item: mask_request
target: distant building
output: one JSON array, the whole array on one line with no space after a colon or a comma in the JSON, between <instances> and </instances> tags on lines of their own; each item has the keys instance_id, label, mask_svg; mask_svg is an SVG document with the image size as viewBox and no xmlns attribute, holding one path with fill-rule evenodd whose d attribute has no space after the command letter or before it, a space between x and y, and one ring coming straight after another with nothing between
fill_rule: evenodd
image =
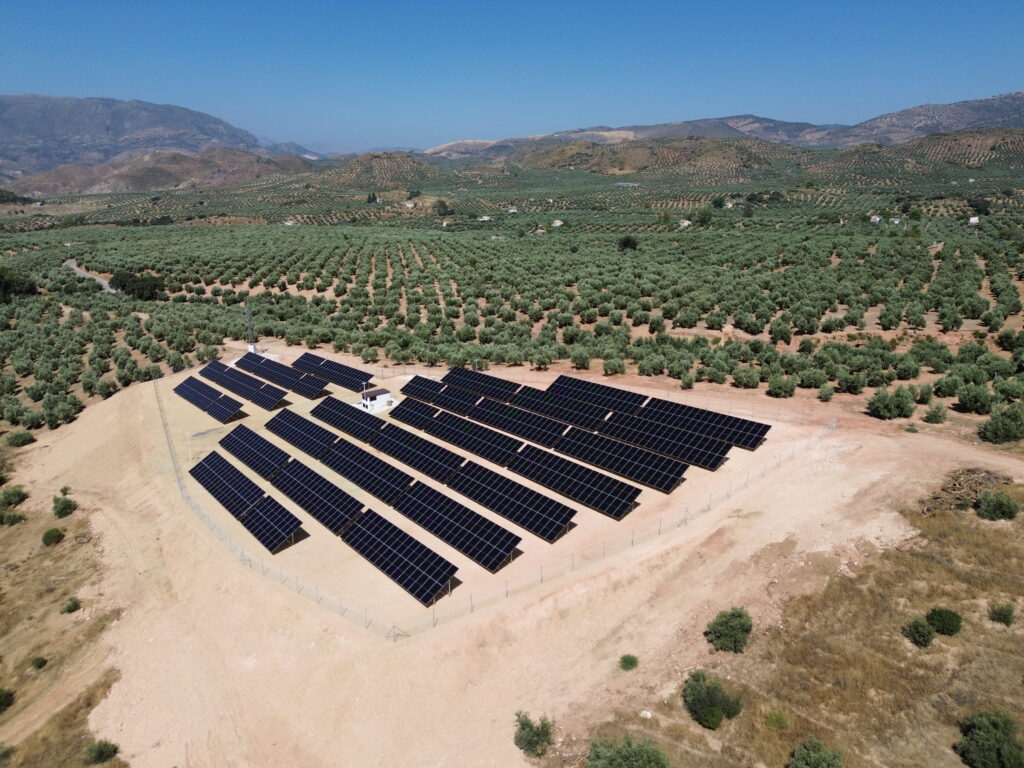
<instances>
[{"instance_id":1,"label":"distant building","mask_svg":"<svg viewBox=\"0 0 1024 768\"><path fill-rule=\"evenodd\" d=\"M415 208L415 203L411 201L406 201L403 206L407 209L411 209Z\"/></svg>"},{"instance_id":2,"label":"distant building","mask_svg":"<svg viewBox=\"0 0 1024 768\"><path fill-rule=\"evenodd\" d=\"M483 222L491 221L492 220L490 216L485 215L483 216L478 217L478 221Z\"/></svg>"},{"instance_id":3,"label":"distant building","mask_svg":"<svg viewBox=\"0 0 1024 768\"><path fill-rule=\"evenodd\" d=\"M617 182L614 186L622 188L627 188L638 187L639 185L638 183L624 182Z\"/></svg>"},{"instance_id":4,"label":"distant building","mask_svg":"<svg viewBox=\"0 0 1024 768\"><path fill-rule=\"evenodd\" d=\"M547 202L549 203L553 203L555 201L551 198L547 198Z\"/></svg>"},{"instance_id":5,"label":"distant building","mask_svg":"<svg viewBox=\"0 0 1024 768\"><path fill-rule=\"evenodd\" d=\"M678 227L681 229L689 229L692 225L692 221L685 219L678 221Z\"/></svg>"},{"instance_id":6,"label":"distant building","mask_svg":"<svg viewBox=\"0 0 1024 768\"><path fill-rule=\"evenodd\" d=\"M971 216L968 221L968 226L975 227L980 226L980 216Z\"/></svg>"},{"instance_id":7,"label":"distant building","mask_svg":"<svg viewBox=\"0 0 1024 768\"><path fill-rule=\"evenodd\" d=\"M877 225L878 224L882 221L882 217L880 215L876 214L870 217L870 222Z\"/></svg>"},{"instance_id":8,"label":"distant building","mask_svg":"<svg viewBox=\"0 0 1024 768\"><path fill-rule=\"evenodd\" d=\"M890 223L895 224L899 224L901 223L901 219L897 217L890 219Z\"/></svg>"},{"instance_id":9,"label":"distant building","mask_svg":"<svg viewBox=\"0 0 1024 768\"><path fill-rule=\"evenodd\" d=\"M732 208L734 204L730 201L726 201L724 204L724 208L728 209Z\"/></svg>"},{"instance_id":10,"label":"distant building","mask_svg":"<svg viewBox=\"0 0 1024 768\"><path fill-rule=\"evenodd\" d=\"M531 234L536 235L541 235L546 234L546 230L541 228L535 228L531 233Z\"/></svg>"},{"instance_id":11,"label":"distant building","mask_svg":"<svg viewBox=\"0 0 1024 768\"><path fill-rule=\"evenodd\" d=\"M288 220L283 222L284 226L293 226L297 223L293 220Z\"/></svg>"},{"instance_id":12,"label":"distant building","mask_svg":"<svg viewBox=\"0 0 1024 768\"><path fill-rule=\"evenodd\" d=\"M562 226L565 223L561 220L557 219L553 221L551 225L553 228Z\"/></svg>"},{"instance_id":13,"label":"distant building","mask_svg":"<svg viewBox=\"0 0 1024 768\"><path fill-rule=\"evenodd\" d=\"M363 409L372 410L376 408L388 406L391 402L391 394L388 389L380 388L364 391L361 395L361 402Z\"/></svg>"},{"instance_id":14,"label":"distant building","mask_svg":"<svg viewBox=\"0 0 1024 768\"><path fill-rule=\"evenodd\" d=\"M507 213L511 214L515 214L519 212L517 207L513 206L514 207L510 207L507 209Z\"/></svg>"}]
</instances>

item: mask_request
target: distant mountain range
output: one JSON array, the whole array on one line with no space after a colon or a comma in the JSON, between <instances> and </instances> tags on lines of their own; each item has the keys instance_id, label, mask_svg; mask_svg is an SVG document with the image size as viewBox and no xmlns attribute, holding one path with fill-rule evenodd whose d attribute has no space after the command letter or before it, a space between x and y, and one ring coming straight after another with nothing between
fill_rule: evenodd
<instances>
[{"instance_id":1,"label":"distant mountain range","mask_svg":"<svg viewBox=\"0 0 1024 768\"><path fill-rule=\"evenodd\" d=\"M756 138L776 143L813 148L833 148L862 143L897 144L934 133L1001 127L1024 127L1024 91L976 100L943 105L924 105L876 117L853 126L839 125L816 125L808 123L782 121L751 115L745 115L643 126L636 125L616 128L601 126L497 141L461 140L425 150L425 154L453 159L476 158L490 160L516 156L552 145L583 141L599 144L616 144L629 141L695 136L709 138Z\"/></svg>"},{"instance_id":2,"label":"distant mountain range","mask_svg":"<svg viewBox=\"0 0 1024 768\"><path fill-rule=\"evenodd\" d=\"M789 122L749 115L641 126L595 127L497 141L461 140L415 154L392 152L333 158L338 169L322 180L324 184L346 186L358 183L374 190L434 182L451 171L438 168L438 164L487 165L511 161L557 170L577 169L603 174L695 169L711 153L715 163L734 168L736 177L745 177L768 161L763 150L744 143L755 139L776 145L771 162L784 158L801 165L814 161L783 152L867 144L898 145L938 133L1024 127L1024 92L944 105L924 105L876 117L853 126ZM0 96L0 186L35 195L158 189L243 183L273 173L299 173L310 169L309 162L324 157L292 142L265 146L252 134L206 114L176 106L100 98L77 99L30 95ZM702 140L742 140L735 144L700 144Z\"/></svg>"}]
</instances>

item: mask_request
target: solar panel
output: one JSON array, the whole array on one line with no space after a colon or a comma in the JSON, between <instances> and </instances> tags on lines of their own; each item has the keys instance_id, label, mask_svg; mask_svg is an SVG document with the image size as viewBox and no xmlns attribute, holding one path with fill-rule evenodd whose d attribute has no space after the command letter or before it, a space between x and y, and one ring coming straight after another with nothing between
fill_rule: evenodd
<instances>
[{"instance_id":1,"label":"solar panel","mask_svg":"<svg viewBox=\"0 0 1024 768\"><path fill-rule=\"evenodd\" d=\"M292 459L271 479L270 483L302 508L334 534L339 534L344 527L356 517L365 505L299 461Z\"/></svg>"},{"instance_id":2,"label":"solar panel","mask_svg":"<svg viewBox=\"0 0 1024 768\"><path fill-rule=\"evenodd\" d=\"M442 412L424 428L428 433L501 466L507 465L523 445L521 441L453 414Z\"/></svg>"},{"instance_id":3,"label":"solar panel","mask_svg":"<svg viewBox=\"0 0 1024 768\"><path fill-rule=\"evenodd\" d=\"M511 405L590 430L596 430L609 412L607 408L555 393L546 392L529 387L523 387L510 401Z\"/></svg>"},{"instance_id":4,"label":"solar panel","mask_svg":"<svg viewBox=\"0 0 1024 768\"><path fill-rule=\"evenodd\" d=\"M509 466L511 470L580 503L618 520L632 510L641 491L634 486L585 466L532 446L528 444Z\"/></svg>"},{"instance_id":5,"label":"solar panel","mask_svg":"<svg viewBox=\"0 0 1024 768\"><path fill-rule=\"evenodd\" d=\"M262 490L216 451L214 451L189 470L190 475L236 518L240 518L264 495Z\"/></svg>"},{"instance_id":6,"label":"solar panel","mask_svg":"<svg viewBox=\"0 0 1024 768\"><path fill-rule=\"evenodd\" d=\"M307 352L302 355L293 363L293 367L301 371L309 373L350 390L360 392L373 377L372 373L361 371L357 369Z\"/></svg>"},{"instance_id":7,"label":"solar panel","mask_svg":"<svg viewBox=\"0 0 1024 768\"><path fill-rule=\"evenodd\" d=\"M566 429L566 425L555 420L488 399L485 399L467 415L471 418L534 443L548 447L554 446Z\"/></svg>"},{"instance_id":8,"label":"solar panel","mask_svg":"<svg viewBox=\"0 0 1024 768\"><path fill-rule=\"evenodd\" d=\"M442 380L445 383L503 402L508 402L521 385L513 382L464 368L452 368Z\"/></svg>"},{"instance_id":9,"label":"solar panel","mask_svg":"<svg viewBox=\"0 0 1024 768\"><path fill-rule=\"evenodd\" d=\"M362 515L342 534L342 539L356 551L393 580L422 604L429 605L449 583L457 571L457 567L370 509Z\"/></svg>"},{"instance_id":10,"label":"solar panel","mask_svg":"<svg viewBox=\"0 0 1024 768\"><path fill-rule=\"evenodd\" d=\"M471 461L447 483L452 489L477 502L548 542L552 542L565 532L575 513L573 509L549 497L539 493L478 464Z\"/></svg>"},{"instance_id":11,"label":"solar panel","mask_svg":"<svg viewBox=\"0 0 1024 768\"><path fill-rule=\"evenodd\" d=\"M278 549L301 528L301 521L270 496L265 496L250 510L240 522L262 544L272 553Z\"/></svg>"},{"instance_id":12,"label":"solar panel","mask_svg":"<svg viewBox=\"0 0 1024 768\"><path fill-rule=\"evenodd\" d=\"M443 391L432 396L431 402L449 411L465 415L471 410L480 398L479 394L460 389L452 386L446 386Z\"/></svg>"},{"instance_id":13,"label":"solar panel","mask_svg":"<svg viewBox=\"0 0 1024 768\"><path fill-rule=\"evenodd\" d=\"M415 376L400 390L402 394L432 403L432 398L443 390L445 385L440 382L420 376Z\"/></svg>"},{"instance_id":14,"label":"solar panel","mask_svg":"<svg viewBox=\"0 0 1024 768\"><path fill-rule=\"evenodd\" d=\"M672 402L653 397L636 415L730 443L751 450L756 449L764 440L770 425L735 417L709 410Z\"/></svg>"},{"instance_id":15,"label":"solar panel","mask_svg":"<svg viewBox=\"0 0 1024 768\"><path fill-rule=\"evenodd\" d=\"M522 541L520 537L425 484L417 483L394 504L395 509L491 572L498 570L511 556L516 547Z\"/></svg>"},{"instance_id":16,"label":"solar panel","mask_svg":"<svg viewBox=\"0 0 1024 768\"><path fill-rule=\"evenodd\" d=\"M241 403L231 398L194 377L188 377L175 387L173 391L184 399L215 418L223 424L235 416L241 408Z\"/></svg>"},{"instance_id":17,"label":"solar panel","mask_svg":"<svg viewBox=\"0 0 1024 768\"><path fill-rule=\"evenodd\" d=\"M393 424L389 424L374 436L370 443L377 450L401 461L426 475L443 483L460 468L465 458L437 444L405 430Z\"/></svg>"},{"instance_id":18,"label":"solar panel","mask_svg":"<svg viewBox=\"0 0 1024 768\"><path fill-rule=\"evenodd\" d=\"M710 437L703 436L657 421L652 421L640 417L644 408L636 414L615 413L599 428L600 433L712 471L718 469L726 460L730 444Z\"/></svg>"},{"instance_id":19,"label":"solar panel","mask_svg":"<svg viewBox=\"0 0 1024 768\"><path fill-rule=\"evenodd\" d=\"M362 448L345 440L340 440L328 453L320 458L321 462L389 505L412 484L414 478L391 464L371 454Z\"/></svg>"},{"instance_id":20,"label":"solar panel","mask_svg":"<svg viewBox=\"0 0 1024 768\"><path fill-rule=\"evenodd\" d=\"M218 384L228 390L266 409L274 408L285 398L286 392L234 368L229 367L218 361L212 361L198 371L200 375Z\"/></svg>"},{"instance_id":21,"label":"solar panel","mask_svg":"<svg viewBox=\"0 0 1024 768\"><path fill-rule=\"evenodd\" d=\"M288 461L289 457L287 453L274 445L244 425L239 425L218 442L222 447L252 469L260 476L264 478L269 478Z\"/></svg>"},{"instance_id":22,"label":"solar panel","mask_svg":"<svg viewBox=\"0 0 1024 768\"><path fill-rule=\"evenodd\" d=\"M288 410L282 410L267 422L265 426L270 431L311 456L318 459L325 455L339 439L336 434Z\"/></svg>"},{"instance_id":23,"label":"solar panel","mask_svg":"<svg viewBox=\"0 0 1024 768\"><path fill-rule=\"evenodd\" d=\"M687 466L681 462L604 436L573 427L558 443L555 449L559 452L649 486L669 494L681 481Z\"/></svg>"},{"instance_id":24,"label":"solar panel","mask_svg":"<svg viewBox=\"0 0 1024 768\"><path fill-rule=\"evenodd\" d=\"M370 442L374 435L386 424L384 420L363 410L358 406L350 405L331 397L320 402L311 412L311 415L318 419L363 442Z\"/></svg>"},{"instance_id":25,"label":"solar panel","mask_svg":"<svg viewBox=\"0 0 1024 768\"><path fill-rule=\"evenodd\" d=\"M547 389L547 392L568 397L574 396L581 401L598 405L607 410L623 413L633 413L647 400L649 396L613 387L563 375L558 377Z\"/></svg>"},{"instance_id":26,"label":"solar panel","mask_svg":"<svg viewBox=\"0 0 1024 768\"><path fill-rule=\"evenodd\" d=\"M252 373L287 389L309 398L314 398L320 395L326 387L326 381L314 375L302 372L280 363L250 352L245 354L236 362L237 366Z\"/></svg>"},{"instance_id":27,"label":"solar panel","mask_svg":"<svg viewBox=\"0 0 1024 768\"><path fill-rule=\"evenodd\" d=\"M392 418L419 429L425 429L438 411L436 406L411 398L406 398L388 413Z\"/></svg>"}]
</instances>

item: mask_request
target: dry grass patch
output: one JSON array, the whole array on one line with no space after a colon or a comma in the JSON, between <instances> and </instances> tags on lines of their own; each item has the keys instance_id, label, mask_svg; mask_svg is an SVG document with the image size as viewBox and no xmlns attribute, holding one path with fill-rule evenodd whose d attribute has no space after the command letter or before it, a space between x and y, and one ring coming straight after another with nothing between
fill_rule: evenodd
<instances>
[{"instance_id":1,"label":"dry grass patch","mask_svg":"<svg viewBox=\"0 0 1024 768\"><path fill-rule=\"evenodd\" d=\"M1009 628L988 619L989 603L1018 603L1024 591L1024 540L1021 521L988 522L978 518L971 506L982 489L999 487L1021 498L1024 487L1008 485L1007 479L978 469L950 474L941 490L904 514L920 533L897 549L881 553L851 575L834 575L820 593L792 600L785 608L783 626L756 637L742 657L716 655L708 670L742 690L744 712L709 737L690 720L677 697L656 711L656 717L646 720L622 712L593 735L605 739L627 732L659 742L677 766L783 766L795 743L812 734L843 750L846 768L911 768L962 765L950 746L959 739L958 721L978 710L1001 707L1024 721L1020 682L1024 677L1024 631L1017 623ZM963 630L953 637L939 636L927 651L913 647L900 632L903 625L937 606L963 614Z\"/></svg>"}]
</instances>

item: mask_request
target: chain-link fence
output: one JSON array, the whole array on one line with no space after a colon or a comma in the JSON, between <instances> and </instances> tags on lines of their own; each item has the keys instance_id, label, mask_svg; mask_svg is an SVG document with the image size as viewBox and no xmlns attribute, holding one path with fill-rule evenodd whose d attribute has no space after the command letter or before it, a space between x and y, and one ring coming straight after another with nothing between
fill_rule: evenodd
<instances>
[{"instance_id":1,"label":"chain-link fence","mask_svg":"<svg viewBox=\"0 0 1024 768\"><path fill-rule=\"evenodd\" d=\"M699 503L683 504L682 512L670 517L664 517L642 529L631 527L625 521L620 524L621 535L607 538L598 545L570 553L560 563L544 565L537 573L511 580L495 577L495 588L484 593L456 591L440 599L427 611L418 616L402 617L400 628L395 621L382 621L373 615L367 607L337 596L250 553L239 544L210 517L189 494L183 478L166 417L159 386L153 383L169 453L179 490L185 502L241 563L374 634L394 641L455 620L519 594L545 582L588 568L618 553L661 536L670 534L806 451L836 429L837 423L834 419L772 461L739 477L732 477L727 489L709 493L708 498ZM760 409L745 403L730 410L734 415L748 414L755 418L762 409L762 418L768 417L770 408ZM426 368L419 374L437 376L441 370ZM390 375L403 375L397 366ZM666 392L658 390L657 396L665 397Z\"/></svg>"}]
</instances>

